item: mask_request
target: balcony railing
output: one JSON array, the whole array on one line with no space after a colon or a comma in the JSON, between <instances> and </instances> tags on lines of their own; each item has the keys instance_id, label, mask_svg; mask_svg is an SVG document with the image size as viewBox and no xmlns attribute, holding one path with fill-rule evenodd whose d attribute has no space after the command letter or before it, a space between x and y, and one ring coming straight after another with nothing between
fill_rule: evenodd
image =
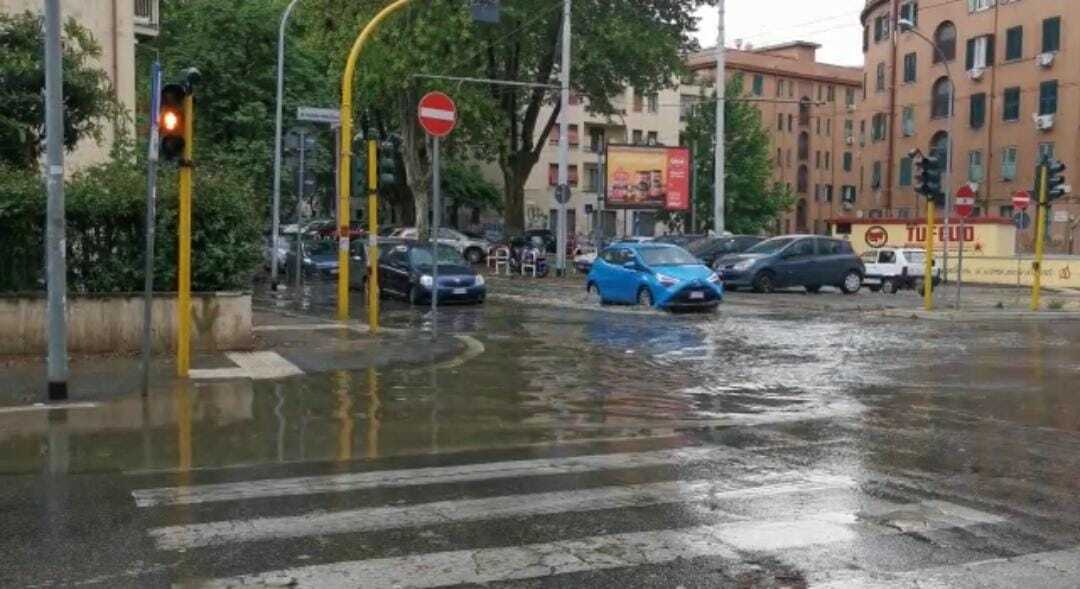
<instances>
[{"instance_id":1,"label":"balcony railing","mask_svg":"<svg viewBox=\"0 0 1080 589\"><path fill-rule=\"evenodd\" d=\"M149 36L157 36L159 33L160 20L159 5L159 0L134 0L134 14L133 16L134 28L136 35Z\"/></svg>"}]
</instances>

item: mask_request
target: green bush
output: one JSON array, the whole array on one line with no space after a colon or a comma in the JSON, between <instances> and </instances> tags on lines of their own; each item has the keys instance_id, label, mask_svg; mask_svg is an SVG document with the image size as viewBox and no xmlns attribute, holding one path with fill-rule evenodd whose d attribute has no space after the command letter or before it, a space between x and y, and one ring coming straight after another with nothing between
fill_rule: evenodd
<instances>
[{"instance_id":1,"label":"green bush","mask_svg":"<svg viewBox=\"0 0 1080 589\"><path fill-rule=\"evenodd\" d=\"M70 292L96 293L140 291L143 287L143 263L146 181L145 165L133 161L120 159L78 172L67 181L65 190L68 284ZM193 200L192 283L195 291L235 290L250 288L252 274L261 260L260 220L263 214L249 182L223 168L211 164L195 169L195 195ZM44 289L44 248L46 204L45 187L37 173L0 166L0 265L0 291L28 291ZM166 168L159 174L154 273L156 291L176 290L177 240L177 182L175 169Z\"/></svg>"}]
</instances>

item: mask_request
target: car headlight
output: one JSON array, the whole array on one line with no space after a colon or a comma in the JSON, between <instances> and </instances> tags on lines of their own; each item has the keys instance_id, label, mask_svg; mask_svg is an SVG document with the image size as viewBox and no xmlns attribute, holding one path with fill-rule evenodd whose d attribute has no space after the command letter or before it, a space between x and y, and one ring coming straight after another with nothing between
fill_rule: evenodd
<instances>
[{"instance_id":1,"label":"car headlight","mask_svg":"<svg viewBox=\"0 0 1080 589\"><path fill-rule=\"evenodd\" d=\"M478 274L475 279L475 286L484 286L486 282L483 276Z\"/></svg>"},{"instance_id":2,"label":"car headlight","mask_svg":"<svg viewBox=\"0 0 1080 589\"><path fill-rule=\"evenodd\" d=\"M433 277L429 275L422 275L419 281L422 287L429 289L431 289L434 284Z\"/></svg>"},{"instance_id":3,"label":"car headlight","mask_svg":"<svg viewBox=\"0 0 1080 589\"><path fill-rule=\"evenodd\" d=\"M756 260L745 260L738 263L733 266L734 271L743 271L747 270L752 267L755 261Z\"/></svg>"},{"instance_id":4,"label":"car headlight","mask_svg":"<svg viewBox=\"0 0 1080 589\"><path fill-rule=\"evenodd\" d=\"M679 283L678 279L673 277L658 273L657 272L656 277L658 282L662 285L668 287L673 286Z\"/></svg>"},{"instance_id":5,"label":"car headlight","mask_svg":"<svg viewBox=\"0 0 1080 589\"><path fill-rule=\"evenodd\" d=\"M721 280L718 274L714 272L712 273L711 273L707 280L711 283L715 284L720 282Z\"/></svg>"},{"instance_id":6,"label":"car headlight","mask_svg":"<svg viewBox=\"0 0 1080 589\"><path fill-rule=\"evenodd\" d=\"M307 257L304 257L303 259L303 263L306 264L312 264L312 259Z\"/></svg>"}]
</instances>

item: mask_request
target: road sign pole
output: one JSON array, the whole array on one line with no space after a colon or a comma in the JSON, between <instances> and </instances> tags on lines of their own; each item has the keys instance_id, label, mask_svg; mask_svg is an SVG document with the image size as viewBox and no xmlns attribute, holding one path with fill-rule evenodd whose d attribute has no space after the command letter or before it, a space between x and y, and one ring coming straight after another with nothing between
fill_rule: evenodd
<instances>
[{"instance_id":1,"label":"road sign pole","mask_svg":"<svg viewBox=\"0 0 1080 589\"><path fill-rule=\"evenodd\" d=\"M1040 164L1037 169L1038 192L1036 206L1035 260L1032 265L1033 274L1032 287L1031 311L1040 311L1041 281L1041 274L1044 255L1045 228L1046 224L1048 179L1049 166Z\"/></svg>"},{"instance_id":2,"label":"road sign pole","mask_svg":"<svg viewBox=\"0 0 1080 589\"><path fill-rule=\"evenodd\" d=\"M966 217L961 217L959 229L958 245L959 249L958 256L958 269L956 299L955 307L959 310L961 307L961 303L963 280L963 267L964 257L965 233Z\"/></svg>"},{"instance_id":3,"label":"road sign pole","mask_svg":"<svg viewBox=\"0 0 1080 589\"><path fill-rule=\"evenodd\" d=\"M432 269L432 298L431 302L432 320L432 340L437 339L438 331L438 247L439 243L438 238L441 208L440 147L440 139L437 135L432 138L433 143L432 160L433 173L432 200L432 228L430 236L433 260Z\"/></svg>"},{"instance_id":4,"label":"road sign pole","mask_svg":"<svg viewBox=\"0 0 1080 589\"><path fill-rule=\"evenodd\" d=\"M278 256L277 239L280 228L280 195L282 151L283 102L284 82L284 48L285 34L287 22L298 0L292 0L283 13L279 27L277 54L277 76L275 126L275 142L271 230L271 287L277 289L278 267Z\"/></svg>"},{"instance_id":5,"label":"road sign pole","mask_svg":"<svg viewBox=\"0 0 1080 589\"><path fill-rule=\"evenodd\" d=\"M368 188L367 208L368 222L368 275L367 279L368 291L368 318L370 333L376 334L379 328L380 308L378 258L378 199L377 195L378 179L378 143L371 132L367 142L368 172L367 184ZM343 198L339 206L348 206ZM342 190L348 190L347 184L342 184Z\"/></svg>"},{"instance_id":6,"label":"road sign pole","mask_svg":"<svg viewBox=\"0 0 1080 589\"><path fill-rule=\"evenodd\" d=\"M179 171L179 196L178 301L177 308L178 318L177 373L180 378L187 378L190 370L191 310L191 250L192 216L192 194L194 109L192 92L188 91L184 99L184 149Z\"/></svg>"},{"instance_id":7,"label":"road sign pole","mask_svg":"<svg viewBox=\"0 0 1080 589\"><path fill-rule=\"evenodd\" d=\"M571 0L564 0L563 5L562 50L562 60L560 76L561 90L561 97L558 175L558 190L569 192L569 127L571 44ZM561 277L565 274L567 241L567 211L568 201L565 197L557 200L557 241L556 274Z\"/></svg>"},{"instance_id":8,"label":"road sign pole","mask_svg":"<svg viewBox=\"0 0 1080 589\"><path fill-rule=\"evenodd\" d=\"M927 231L925 243L926 253L924 267L924 309L927 311L932 311L934 306L933 301L933 268L934 262L935 204L932 198L927 202Z\"/></svg>"},{"instance_id":9,"label":"road sign pole","mask_svg":"<svg viewBox=\"0 0 1080 589\"><path fill-rule=\"evenodd\" d=\"M153 273L154 267L157 167L159 156L159 127L161 75L161 64L155 60L151 68L151 99L150 126L148 152L144 266L144 304L141 365L143 395L148 394L150 379L150 367L152 352L152 310L154 279Z\"/></svg>"},{"instance_id":10,"label":"road sign pole","mask_svg":"<svg viewBox=\"0 0 1080 589\"><path fill-rule=\"evenodd\" d=\"M302 130L298 133L299 141L299 157L298 186L296 208L296 229L295 262L294 266L295 272L294 280L295 288L295 296L298 303L301 296L302 282L302 261L303 257L302 244L302 207L305 188L305 165L306 133Z\"/></svg>"},{"instance_id":11,"label":"road sign pole","mask_svg":"<svg viewBox=\"0 0 1080 589\"><path fill-rule=\"evenodd\" d=\"M46 64L45 76L46 138L46 181L47 187L46 246L48 352L47 357L47 396L50 401L66 400L69 371L67 352L66 299L66 260L63 126L63 80L61 38L61 9L59 0L45 0L45 42Z\"/></svg>"}]
</instances>

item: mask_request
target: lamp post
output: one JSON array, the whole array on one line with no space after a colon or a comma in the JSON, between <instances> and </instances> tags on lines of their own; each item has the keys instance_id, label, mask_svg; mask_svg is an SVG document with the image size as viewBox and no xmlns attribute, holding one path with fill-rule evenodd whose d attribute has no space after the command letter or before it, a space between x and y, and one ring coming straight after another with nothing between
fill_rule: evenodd
<instances>
[{"instance_id":1,"label":"lamp post","mask_svg":"<svg viewBox=\"0 0 1080 589\"><path fill-rule=\"evenodd\" d=\"M271 256L271 284L275 289L277 285L278 263L279 252L277 243L280 220L280 196L282 151L283 100L284 78L284 41L287 22L295 6L300 0L292 0L286 8L280 21L277 54L276 118L272 213L272 222L270 242Z\"/></svg>"},{"instance_id":2,"label":"lamp post","mask_svg":"<svg viewBox=\"0 0 1080 589\"><path fill-rule=\"evenodd\" d=\"M952 211L952 192L951 188L953 160L953 131L955 115L955 96L956 90L955 81L951 74L951 70L948 60L938 44L917 29L912 21L905 19L899 19L898 24L899 30L912 33L932 46L944 66L949 85L949 106L948 121L946 129L947 137L944 177L942 187L945 194L945 207L943 225L943 281L948 283L949 235L950 216ZM934 252L927 252L927 256L932 257Z\"/></svg>"}]
</instances>

